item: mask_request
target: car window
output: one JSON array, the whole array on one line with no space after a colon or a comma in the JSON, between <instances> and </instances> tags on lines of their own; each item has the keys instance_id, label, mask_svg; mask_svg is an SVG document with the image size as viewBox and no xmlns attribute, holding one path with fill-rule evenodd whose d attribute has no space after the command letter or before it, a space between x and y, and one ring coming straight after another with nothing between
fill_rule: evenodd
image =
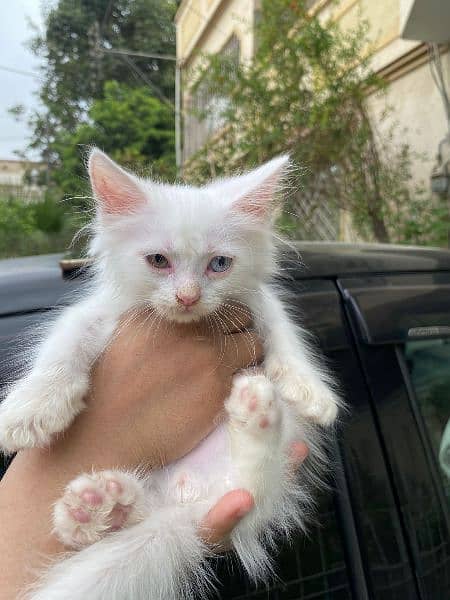
<instances>
[{"instance_id":1,"label":"car window","mask_svg":"<svg viewBox=\"0 0 450 600\"><path fill-rule=\"evenodd\" d=\"M341 379L343 394L349 406L349 413L341 442L342 452L357 532L366 578L369 597L378 600L411 600L418 598L409 556L386 461L366 383L361 374L354 354L349 351L339 353L336 359ZM389 371L390 362L383 358L379 364L385 381L392 381ZM391 391L386 389L383 394L383 398L389 398ZM372 366L377 365L377 359L373 359ZM391 417L388 422L392 423L396 419ZM352 556L356 553L351 549ZM367 597L361 592L361 597Z\"/></svg>"},{"instance_id":2,"label":"car window","mask_svg":"<svg viewBox=\"0 0 450 600\"><path fill-rule=\"evenodd\" d=\"M400 530L405 537L405 550L413 569L413 584L416 588L416 597L428 600L447 600L450 596L450 523L448 502L443 498L442 481L437 472L419 410L417 410L413 385L410 377L405 354L405 344L365 345L362 349L381 435L385 449L385 455L389 465L396 503L400 518Z\"/></svg>"},{"instance_id":3,"label":"car window","mask_svg":"<svg viewBox=\"0 0 450 600\"><path fill-rule=\"evenodd\" d=\"M438 339L434 340L406 342L405 347L405 356L418 407L424 423L426 431L438 469L439 476L448 508L450 508L450 339Z\"/></svg>"}]
</instances>

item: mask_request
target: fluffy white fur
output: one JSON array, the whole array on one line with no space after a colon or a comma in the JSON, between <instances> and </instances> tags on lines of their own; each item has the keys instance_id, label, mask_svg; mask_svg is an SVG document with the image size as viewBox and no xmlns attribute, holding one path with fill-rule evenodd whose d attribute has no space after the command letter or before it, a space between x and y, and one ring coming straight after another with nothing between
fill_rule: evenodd
<instances>
[{"instance_id":1,"label":"fluffy white fur","mask_svg":"<svg viewBox=\"0 0 450 600\"><path fill-rule=\"evenodd\" d=\"M97 206L91 251L96 258L95 276L86 296L59 316L40 345L29 371L10 388L0 407L0 444L6 452L50 444L53 435L64 430L84 407L91 366L110 341L122 315L145 308L157 318L181 323L206 317L212 324L240 325L222 310L231 302L249 307L265 346L264 373L249 372L238 375L226 404L227 420L191 454L175 464L145 477L115 471L81 475L69 484L62 499L55 505L55 532L68 546L79 550L49 568L29 597L35 600L128 600L192 598L195 591L205 592L214 583L206 561L208 553L197 535L198 523L214 503L228 490L245 487L254 495L256 506L232 533L232 544L250 576L258 580L272 569L268 551L275 543L276 535L303 526L312 504L310 489L321 479L314 469L322 460L322 433L336 418L339 403L328 376L309 349L303 332L291 322L272 278L277 273L275 236L273 228L274 200L290 163L284 155L247 174L215 182L202 188L160 185L125 172L97 149L89 158L89 172ZM292 474L289 452L291 442L305 438L310 448L310 457L299 478ZM232 257L232 268L218 275L206 268L213 256ZM164 271L150 266L146 257L159 253L170 259L170 268ZM191 294L195 288L201 299L187 309L176 296Z\"/></svg>"}]
</instances>

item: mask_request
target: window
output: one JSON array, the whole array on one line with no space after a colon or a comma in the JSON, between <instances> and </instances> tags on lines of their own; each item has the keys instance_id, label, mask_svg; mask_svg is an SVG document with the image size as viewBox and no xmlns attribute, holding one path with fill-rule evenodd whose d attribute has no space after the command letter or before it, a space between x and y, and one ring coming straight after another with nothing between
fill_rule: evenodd
<instances>
[{"instance_id":1,"label":"window","mask_svg":"<svg viewBox=\"0 0 450 600\"><path fill-rule=\"evenodd\" d=\"M404 348L404 356L409 374L410 394L413 409L421 436L429 477L429 483L423 495L428 495L428 501L422 502L416 513L416 517L410 525L411 538L419 560L418 568L421 572L421 582L427 598L448 598L450 590L450 418L450 339L429 340L406 342Z\"/></svg>"},{"instance_id":2,"label":"window","mask_svg":"<svg viewBox=\"0 0 450 600\"><path fill-rule=\"evenodd\" d=\"M419 410L424 422L426 430L438 468L439 474L448 509L450 506L450 339L439 339L435 340L407 342L405 346L405 355Z\"/></svg>"},{"instance_id":3,"label":"window","mask_svg":"<svg viewBox=\"0 0 450 600\"><path fill-rule=\"evenodd\" d=\"M184 121L184 158L187 159L204 145L210 136L225 125L223 114L227 107L227 99L220 95L220 90L213 92L206 81L204 84L200 84L190 96ZM219 54L223 59L224 76L229 79L233 77L240 60L240 42L238 37L233 34L222 48Z\"/></svg>"}]
</instances>

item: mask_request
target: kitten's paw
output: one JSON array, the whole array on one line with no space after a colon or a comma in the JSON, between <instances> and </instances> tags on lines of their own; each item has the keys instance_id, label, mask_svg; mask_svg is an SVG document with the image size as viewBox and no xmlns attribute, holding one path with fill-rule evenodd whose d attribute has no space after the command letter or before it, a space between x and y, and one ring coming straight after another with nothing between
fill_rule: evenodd
<instances>
[{"instance_id":1,"label":"kitten's paw","mask_svg":"<svg viewBox=\"0 0 450 600\"><path fill-rule=\"evenodd\" d=\"M52 435L65 430L84 407L83 397L86 392L88 385L87 379L78 378L77 382L65 379L55 380L47 377L32 375L18 382L0 405L0 447L7 453L12 453L24 448L35 447L44 447L50 444Z\"/></svg>"},{"instance_id":2,"label":"kitten's paw","mask_svg":"<svg viewBox=\"0 0 450 600\"><path fill-rule=\"evenodd\" d=\"M90 475L82 474L71 482L67 487L63 496L56 502L53 513L54 533L66 546L73 548L80 548L91 544L99 540L106 534L137 523L143 520L145 512L144 489L142 482L132 474L120 471L101 471Z\"/></svg>"},{"instance_id":3,"label":"kitten's paw","mask_svg":"<svg viewBox=\"0 0 450 600\"><path fill-rule=\"evenodd\" d=\"M225 407L229 415L231 425L240 429L245 429L259 435L265 435L277 428L280 421L281 414L280 407L277 400L275 386L263 375L237 375L233 382L233 387L230 396L225 403Z\"/></svg>"},{"instance_id":4,"label":"kitten's paw","mask_svg":"<svg viewBox=\"0 0 450 600\"><path fill-rule=\"evenodd\" d=\"M301 416L311 420L323 426L331 426L336 419L338 414L339 403L336 395L329 387L319 380L314 380L306 376L298 375L289 370L284 370L276 379L277 385L283 399L295 406L296 409Z\"/></svg>"}]
</instances>

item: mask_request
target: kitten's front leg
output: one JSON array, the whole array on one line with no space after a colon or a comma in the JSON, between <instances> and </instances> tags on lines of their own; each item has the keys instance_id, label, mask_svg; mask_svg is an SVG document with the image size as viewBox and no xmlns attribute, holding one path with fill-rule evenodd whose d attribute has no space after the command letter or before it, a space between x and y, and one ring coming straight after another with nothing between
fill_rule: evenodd
<instances>
[{"instance_id":1,"label":"kitten's front leg","mask_svg":"<svg viewBox=\"0 0 450 600\"><path fill-rule=\"evenodd\" d=\"M265 368L269 378L277 384L283 397L295 406L300 415L326 426L332 424L337 416L340 401L332 386L328 373L321 367L311 351L306 341L304 332L291 321L281 301L274 290L269 286L262 286L259 294L255 296L255 304L251 307L258 327L262 334L265 344L266 355L265 362Z\"/></svg>"},{"instance_id":2,"label":"kitten's front leg","mask_svg":"<svg viewBox=\"0 0 450 600\"><path fill-rule=\"evenodd\" d=\"M273 383L263 374L254 374L250 371L235 376L231 393L225 404L225 408L228 415L228 430L231 442L231 450L233 461L233 465L238 474L238 484L252 493L257 503L264 501L264 496L268 493L266 489L268 482L279 484L280 468L279 462L282 455L282 408ZM272 472L275 468L275 477Z\"/></svg>"},{"instance_id":3,"label":"kitten's front leg","mask_svg":"<svg viewBox=\"0 0 450 600\"><path fill-rule=\"evenodd\" d=\"M84 407L83 399L89 388L89 373L93 362L105 347L116 326L116 319L105 314L104 303L95 297L66 309L51 326L49 335L39 346L36 358L29 372L11 387L6 397L0 404L0 447L9 454L25 447L45 446L50 443L52 435L66 429L75 417Z\"/></svg>"}]
</instances>

